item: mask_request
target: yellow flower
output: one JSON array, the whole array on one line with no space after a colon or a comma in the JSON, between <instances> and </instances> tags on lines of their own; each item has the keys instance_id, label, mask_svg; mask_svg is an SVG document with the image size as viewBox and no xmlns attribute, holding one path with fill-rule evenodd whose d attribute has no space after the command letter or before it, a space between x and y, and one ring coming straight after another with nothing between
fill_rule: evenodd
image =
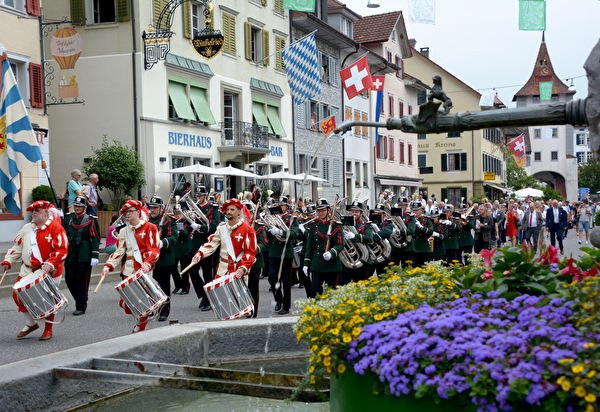
<instances>
[{"instance_id":1,"label":"yellow flower","mask_svg":"<svg viewBox=\"0 0 600 412\"><path fill-rule=\"evenodd\" d=\"M595 346L596 345L592 342L588 343L587 342L584 346L584 348L591 348Z\"/></svg>"},{"instance_id":2,"label":"yellow flower","mask_svg":"<svg viewBox=\"0 0 600 412\"><path fill-rule=\"evenodd\" d=\"M343 374L345 372L346 368L347 367L343 364L339 364L337 368L337 372L340 374Z\"/></svg>"},{"instance_id":3,"label":"yellow flower","mask_svg":"<svg viewBox=\"0 0 600 412\"><path fill-rule=\"evenodd\" d=\"M593 393L588 393L585 397L585 401L591 403L595 403L596 401L596 395L592 394Z\"/></svg>"},{"instance_id":4,"label":"yellow flower","mask_svg":"<svg viewBox=\"0 0 600 412\"><path fill-rule=\"evenodd\" d=\"M573 365L571 369L573 373L578 374L584 371L584 366L580 364L578 365Z\"/></svg>"},{"instance_id":5,"label":"yellow flower","mask_svg":"<svg viewBox=\"0 0 600 412\"><path fill-rule=\"evenodd\" d=\"M565 379L565 376L560 376L558 380L557 379L557 384L561 385L564 380L565 382L566 377Z\"/></svg>"},{"instance_id":6,"label":"yellow flower","mask_svg":"<svg viewBox=\"0 0 600 412\"><path fill-rule=\"evenodd\" d=\"M331 349L328 347L324 347L321 351L320 353L325 356L329 356L331 353Z\"/></svg>"},{"instance_id":7,"label":"yellow flower","mask_svg":"<svg viewBox=\"0 0 600 412\"><path fill-rule=\"evenodd\" d=\"M561 388L562 386L563 391L567 392L571 389L571 385L569 381L567 380L566 380L561 383Z\"/></svg>"},{"instance_id":8,"label":"yellow flower","mask_svg":"<svg viewBox=\"0 0 600 412\"><path fill-rule=\"evenodd\" d=\"M577 386L575 389L575 393L578 397L583 398L587 393L584 387L582 386Z\"/></svg>"},{"instance_id":9,"label":"yellow flower","mask_svg":"<svg viewBox=\"0 0 600 412\"><path fill-rule=\"evenodd\" d=\"M339 333L339 329L336 328L331 330L331 334L336 335L340 334Z\"/></svg>"},{"instance_id":10,"label":"yellow flower","mask_svg":"<svg viewBox=\"0 0 600 412\"><path fill-rule=\"evenodd\" d=\"M562 359L558 361L561 365L562 365L574 362L574 359L570 358L564 358L566 359Z\"/></svg>"},{"instance_id":11,"label":"yellow flower","mask_svg":"<svg viewBox=\"0 0 600 412\"><path fill-rule=\"evenodd\" d=\"M308 370L308 371L310 374L314 373L315 369L314 365L311 365Z\"/></svg>"},{"instance_id":12,"label":"yellow flower","mask_svg":"<svg viewBox=\"0 0 600 412\"><path fill-rule=\"evenodd\" d=\"M347 335L346 334L343 338L343 342L346 343L346 344L351 342L352 340L351 336Z\"/></svg>"},{"instance_id":13,"label":"yellow flower","mask_svg":"<svg viewBox=\"0 0 600 412\"><path fill-rule=\"evenodd\" d=\"M588 379L589 377L590 379L594 377L596 373L596 371L592 370L586 375Z\"/></svg>"}]
</instances>

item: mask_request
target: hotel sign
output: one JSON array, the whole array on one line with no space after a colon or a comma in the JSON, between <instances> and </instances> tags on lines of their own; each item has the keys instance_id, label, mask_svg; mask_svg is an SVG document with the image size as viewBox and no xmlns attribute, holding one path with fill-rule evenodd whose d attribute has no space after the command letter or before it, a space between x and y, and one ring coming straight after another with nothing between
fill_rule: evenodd
<instances>
[{"instance_id":1,"label":"hotel sign","mask_svg":"<svg viewBox=\"0 0 600 412\"><path fill-rule=\"evenodd\" d=\"M193 47L198 54L206 59L210 59L217 55L221 50L224 44L224 36L219 32L213 32L208 34L200 34L194 37L191 42Z\"/></svg>"},{"instance_id":2,"label":"hotel sign","mask_svg":"<svg viewBox=\"0 0 600 412\"><path fill-rule=\"evenodd\" d=\"M484 180L487 181L491 180L495 180L496 176L497 175L493 172L484 172Z\"/></svg>"}]
</instances>

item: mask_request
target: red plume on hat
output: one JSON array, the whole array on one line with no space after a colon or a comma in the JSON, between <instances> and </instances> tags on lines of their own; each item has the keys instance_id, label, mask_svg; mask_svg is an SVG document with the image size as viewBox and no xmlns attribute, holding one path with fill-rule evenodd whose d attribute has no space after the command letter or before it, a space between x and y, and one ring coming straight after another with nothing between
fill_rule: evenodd
<instances>
[{"instance_id":1,"label":"red plume on hat","mask_svg":"<svg viewBox=\"0 0 600 412\"><path fill-rule=\"evenodd\" d=\"M129 209L132 208L142 211L145 209L145 208L141 201L137 200L128 200L123 206L120 210L120 213L123 214Z\"/></svg>"},{"instance_id":2,"label":"red plume on hat","mask_svg":"<svg viewBox=\"0 0 600 412\"><path fill-rule=\"evenodd\" d=\"M29 212L33 211L35 209L48 209L56 207L50 202L45 200L39 200L34 202L31 205L26 208L26 211Z\"/></svg>"}]
</instances>

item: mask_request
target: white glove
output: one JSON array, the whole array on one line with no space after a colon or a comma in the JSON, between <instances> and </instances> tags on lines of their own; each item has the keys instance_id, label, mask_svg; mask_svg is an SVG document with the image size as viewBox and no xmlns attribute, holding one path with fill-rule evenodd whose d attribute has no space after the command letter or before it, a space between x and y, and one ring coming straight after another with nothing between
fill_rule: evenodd
<instances>
[{"instance_id":1,"label":"white glove","mask_svg":"<svg viewBox=\"0 0 600 412\"><path fill-rule=\"evenodd\" d=\"M440 237L440 234L437 232L433 232L432 236L435 237Z\"/></svg>"},{"instance_id":2,"label":"white glove","mask_svg":"<svg viewBox=\"0 0 600 412\"><path fill-rule=\"evenodd\" d=\"M193 223L190 225L193 230L198 230L199 226L197 223Z\"/></svg>"},{"instance_id":3,"label":"white glove","mask_svg":"<svg viewBox=\"0 0 600 412\"><path fill-rule=\"evenodd\" d=\"M58 213L62 220L64 217L64 213L62 209L61 208L57 208L58 212Z\"/></svg>"},{"instance_id":4,"label":"white glove","mask_svg":"<svg viewBox=\"0 0 600 412\"><path fill-rule=\"evenodd\" d=\"M395 236L399 231L398 229L394 227L392 231L392 236Z\"/></svg>"},{"instance_id":5,"label":"white glove","mask_svg":"<svg viewBox=\"0 0 600 412\"><path fill-rule=\"evenodd\" d=\"M163 242L162 241L161 239L159 249L163 249L161 248L165 247Z\"/></svg>"},{"instance_id":6,"label":"white glove","mask_svg":"<svg viewBox=\"0 0 600 412\"><path fill-rule=\"evenodd\" d=\"M99 261L100 260L96 258L92 258L90 264L91 267L94 267L98 265Z\"/></svg>"},{"instance_id":7,"label":"white glove","mask_svg":"<svg viewBox=\"0 0 600 412\"><path fill-rule=\"evenodd\" d=\"M304 224L299 224L299 229L303 234L306 230Z\"/></svg>"},{"instance_id":8,"label":"white glove","mask_svg":"<svg viewBox=\"0 0 600 412\"><path fill-rule=\"evenodd\" d=\"M327 251L328 252L323 253L323 259L327 261L329 261L332 257L332 256L331 252Z\"/></svg>"},{"instance_id":9,"label":"white glove","mask_svg":"<svg viewBox=\"0 0 600 412\"><path fill-rule=\"evenodd\" d=\"M415 222L417 228L422 229L423 227L421 223L419 223L421 222L417 220L416 223Z\"/></svg>"},{"instance_id":10,"label":"white glove","mask_svg":"<svg viewBox=\"0 0 600 412\"><path fill-rule=\"evenodd\" d=\"M272 235L275 236L283 236L283 231L280 229L274 227L269 230Z\"/></svg>"},{"instance_id":11,"label":"white glove","mask_svg":"<svg viewBox=\"0 0 600 412\"><path fill-rule=\"evenodd\" d=\"M451 224L453 223L449 220L447 220L442 223L447 226L453 225Z\"/></svg>"},{"instance_id":12,"label":"white glove","mask_svg":"<svg viewBox=\"0 0 600 412\"><path fill-rule=\"evenodd\" d=\"M347 232L346 234L345 232L345 239L347 240L351 240L355 238L355 234L351 232Z\"/></svg>"},{"instance_id":13,"label":"white glove","mask_svg":"<svg viewBox=\"0 0 600 412\"><path fill-rule=\"evenodd\" d=\"M304 275L308 277L308 266L303 266L303 269L302 267L303 273L306 274Z\"/></svg>"}]
</instances>

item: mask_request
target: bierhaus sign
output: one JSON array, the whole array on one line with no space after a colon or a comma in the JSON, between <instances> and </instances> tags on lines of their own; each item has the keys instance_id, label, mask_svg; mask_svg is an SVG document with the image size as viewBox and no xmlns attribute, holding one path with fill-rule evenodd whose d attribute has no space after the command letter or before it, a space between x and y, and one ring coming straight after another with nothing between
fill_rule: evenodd
<instances>
[{"instance_id":1,"label":"bierhaus sign","mask_svg":"<svg viewBox=\"0 0 600 412\"><path fill-rule=\"evenodd\" d=\"M219 32L215 32L207 34L200 34L195 36L192 41L192 45L195 51L201 56L207 59L210 59L217 55L221 50L224 44L224 36Z\"/></svg>"}]
</instances>

